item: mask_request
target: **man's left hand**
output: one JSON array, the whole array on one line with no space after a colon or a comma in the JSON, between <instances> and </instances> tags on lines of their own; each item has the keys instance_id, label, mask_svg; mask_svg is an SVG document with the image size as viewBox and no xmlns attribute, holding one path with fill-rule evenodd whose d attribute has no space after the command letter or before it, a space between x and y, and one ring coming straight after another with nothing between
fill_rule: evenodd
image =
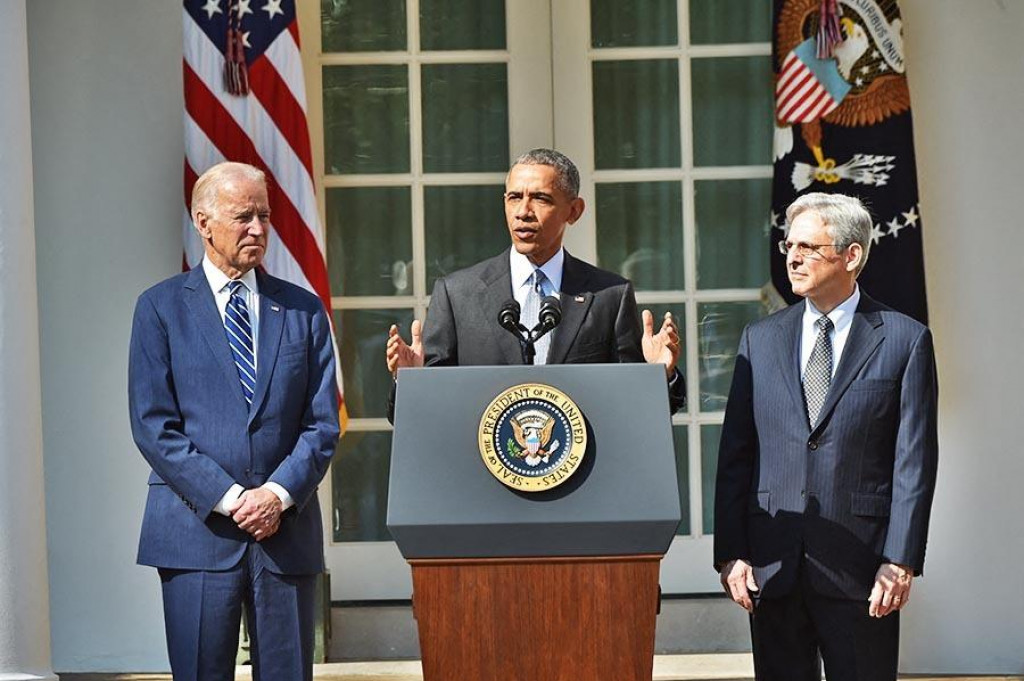
<instances>
[{"instance_id":1,"label":"man's left hand","mask_svg":"<svg viewBox=\"0 0 1024 681\"><path fill-rule=\"evenodd\" d=\"M876 573L874 586L869 597L869 616L881 618L906 606L909 599L913 576L913 570L905 566L889 563L883 563Z\"/></svg>"},{"instance_id":2,"label":"man's left hand","mask_svg":"<svg viewBox=\"0 0 1024 681\"><path fill-rule=\"evenodd\" d=\"M279 497L271 489L261 488L246 490L239 498L241 503L231 516L241 529L249 533L258 541L264 540L278 532L283 505Z\"/></svg>"},{"instance_id":3,"label":"man's left hand","mask_svg":"<svg viewBox=\"0 0 1024 681\"><path fill-rule=\"evenodd\" d=\"M642 348L646 363L659 363L663 364L669 377L673 375L680 352L680 341L677 327L670 312L666 312L662 325L658 333L654 334L654 318L649 309L642 312L643 329Z\"/></svg>"}]
</instances>

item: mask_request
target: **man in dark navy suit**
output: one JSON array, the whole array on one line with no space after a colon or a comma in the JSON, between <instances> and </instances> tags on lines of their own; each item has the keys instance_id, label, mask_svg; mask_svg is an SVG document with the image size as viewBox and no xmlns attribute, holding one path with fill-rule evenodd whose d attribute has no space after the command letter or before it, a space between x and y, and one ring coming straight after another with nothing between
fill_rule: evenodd
<instances>
[{"instance_id":1,"label":"man in dark navy suit","mask_svg":"<svg viewBox=\"0 0 1024 681\"><path fill-rule=\"evenodd\" d=\"M339 435L333 344L326 312L316 295L256 270L266 252L270 213L264 174L255 167L225 162L208 170L196 182L192 197L192 219L206 249L203 264L144 291L136 306L130 349L128 394L134 440L152 469L137 562L158 568L162 585L169 656L175 681L233 679L242 603L246 604L251 639L254 680L295 681L312 678L315 575L323 570L322 525L316 490L327 469Z\"/></svg>"},{"instance_id":2,"label":"man in dark navy suit","mask_svg":"<svg viewBox=\"0 0 1024 681\"><path fill-rule=\"evenodd\" d=\"M828 681L897 679L899 611L906 606L914 576L922 573L937 464L937 385L931 333L925 326L876 302L858 287L856 279L869 257L872 221L859 199L819 193L799 197L787 211L787 237L780 243L793 291L807 300L748 326L742 335L721 439L715 502L714 559L726 592L750 614L756 678L773 681L819 681L822 661Z\"/></svg>"}]
</instances>

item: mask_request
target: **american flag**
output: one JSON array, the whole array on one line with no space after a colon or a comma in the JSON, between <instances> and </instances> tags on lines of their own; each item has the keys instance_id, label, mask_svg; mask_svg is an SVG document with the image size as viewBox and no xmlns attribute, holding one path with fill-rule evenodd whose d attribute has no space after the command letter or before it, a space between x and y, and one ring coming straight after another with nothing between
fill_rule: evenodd
<instances>
[{"instance_id":1,"label":"american flag","mask_svg":"<svg viewBox=\"0 0 1024 681\"><path fill-rule=\"evenodd\" d=\"M306 116L306 99L294 0L185 0L183 7L184 36L183 57L185 150L183 239L185 267L193 267L201 261L204 248L192 224L189 207L192 189L199 175L214 164L227 160L249 163L262 169L268 176L268 193L273 212L268 247L263 263L267 272L314 292L330 312L331 298L312 172L312 156ZM344 401L340 400L343 428L346 420ZM338 362L338 387L342 388L341 370Z\"/></svg>"},{"instance_id":2,"label":"american flag","mask_svg":"<svg viewBox=\"0 0 1024 681\"><path fill-rule=\"evenodd\" d=\"M835 110L851 88L838 71L832 58L819 59L816 54L815 40L809 39L788 54L782 65L776 85L776 118L783 123L806 123L823 117Z\"/></svg>"}]
</instances>

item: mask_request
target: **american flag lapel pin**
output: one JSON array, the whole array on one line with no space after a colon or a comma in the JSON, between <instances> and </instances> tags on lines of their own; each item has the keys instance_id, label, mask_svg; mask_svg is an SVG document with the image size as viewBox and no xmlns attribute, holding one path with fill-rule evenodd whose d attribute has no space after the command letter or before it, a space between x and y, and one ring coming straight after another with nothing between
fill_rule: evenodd
<instances>
[{"instance_id":1,"label":"american flag lapel pin","mask_svg":"<svg viewBox=\"0 0 1024 681\"><path fill-rule=\"evenodd\" d=\"M585 299L583 295L576 295L574 299L576 303L582 303L586 300Z\"/></svg>"},{"instance_id":2,"label":"american flag lapel pin","mask_svg":"<svg viewBox=\"0 0 1024 681\"><path fill-rule=\"evenodd\" d=\"M280 307L276 305L271 305L271 310L275 312L279 312L280 311Z\"/></svg>"}]
</instances>

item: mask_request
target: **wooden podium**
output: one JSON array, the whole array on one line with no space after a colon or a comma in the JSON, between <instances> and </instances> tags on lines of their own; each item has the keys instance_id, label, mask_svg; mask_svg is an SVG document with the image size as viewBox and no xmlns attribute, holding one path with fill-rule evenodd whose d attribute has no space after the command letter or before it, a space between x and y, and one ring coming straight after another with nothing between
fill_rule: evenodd
<instances>
[{"instance_id":1,"label":"wooden podium","mask_svg":"<svg viewBox=\"0 0 1024 681\"><path fill-rule=\"evenodd\" d=\"M659 604L658 568L681 516L664 373L659 367L636 365L584 365L576 366L405 369L399 377L387 524L412 569L414 614L418 626L425 681L651 681L655 628ZM482 412L501 391L528 382L552 386L572 397L587 419L588 443L584 464L567 482L551 490L527 495L499 483L484 466L477 443Z\"/></svg>"}]
</instances>

